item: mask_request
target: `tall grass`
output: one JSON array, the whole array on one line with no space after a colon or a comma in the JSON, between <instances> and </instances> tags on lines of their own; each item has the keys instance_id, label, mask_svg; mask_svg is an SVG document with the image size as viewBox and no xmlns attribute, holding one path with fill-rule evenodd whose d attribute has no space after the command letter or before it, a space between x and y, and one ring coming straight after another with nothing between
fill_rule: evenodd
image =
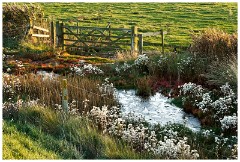
<instances>
[{"instance_id":1,"label":"tall grass","mask_svg":"<svg viewBox=\"0 0 240 162\"><path fill-rule=\"evenodd\" d=\"M227 81L236 91L237 83L237 53L238 40L237 35L236 33L230 34L224 32L224 31L217 29L208 29L204 31L199 35L195 35L193 39L193 44L191 48L190 49L193 54L198 58L204 58L209 61L208 62L205 76L208 84L218 86L224 85Z\"/></svg>"},{"instance_id":2,"label":"tall grass","mask_svg":"<svg viewBox=\"0 0 240 162\"><path fill-rule=\"evenodd\" d=\"M39 106L33 107L22 107L19 111L18 118L12 119L12 123L9 119L5 119L3 142L4 147L3 152L5 159L79 159L83 158L88 159L127 159L146 158L146 156L135 153L129 146L119 140L111 138L107 135L100 133L91 123L91 122L84 117L80 117L64 114L58 111L55 111L45 107ZM27 153L24 154L12 155L17 151L21 152L21 150L30 153L28 154L33 156L27 156ZM21 145L17 146L17 142L27 140L28 145ZM36 148L39 144L42 148L42 152ZM38 154L43 153L40 156L34 155L36 150ZM48 154L44 153L44 150L48 150ZM9 147L10 143L14 146ZM9 137L17 137L15 139Z\"/></svg>"},{"instance_id":3,"label":"tall grass","mask_svg":"<svg viewBox=\"0 0 240 162\"><path fill-rule=\"evenodd\" d=\"M101 82L97 80L93 80L77 76L69 76L71 75L65 77L61 76L52 78L44 78L43 76L34 74L27 74L18 77L20 85L20 90L16 90L16 96L24 100L28 100L39 99L39 102L53 108L57 108L61 103L62 99L61 97L62 91L61 86L62 88L62 79L66 78L68 83L68 98L69 104L74 103L73 107L79 111L79 113L86 113L94 106L100 106L107 105L112 106L117 104L113 95L111 92L104 94L100 91ZM8 98L6 93L3 98ZM3 80L9 81L7 77ZM8 83L11 85L12 83Z\"/></svg>"},{"instance_id":4,"label":"tall grass","mask_svg":"<svg viewBox=\"0 0 240 162\"><path fill-rule=\"evenodd\" d=\"M191 51L195 54L200 57L203 57L211 59L227 60L231 58L233 54L236 58L237 55L237 45L238 41L236 33L230 34L227 33L221 30L213 28L214 29L207 29L203 31L200 35L195 35L193 38L193 44L191 48Z\"/></svg>"},{"instance_id":5,"label":"tall grass","mask_svg":"<svg viewBox=\"0 0 240 162\"><path fill-rule=\"evenodd\" d=\"M215 85L219 86L223 85L228 82L234 90L236 92L237 92L238 70L238 64L236 56L233 55L228 61L214 61L209 67L209 71L206 73L207 83L211 85Z\"/></svg>"},{"instance_id":6,"label":"tall grass","mask_svg":"<svg viewBox=\"0 0 240 162\"><path fill-rule=\"evenodd\" d=\"M31 123L27 123L23 124L16 121L3 120L3 159L6 160L14 160L12 159L18 160L22 159L26 160L41 159L76 159L74 158L82 159L82 154L70 143L63 139L58 139L44 132L38 127L37 127Z\"/></svg>"},{"instance_id":7,"label":"tall grass","mask_svg":"<svg viewBox=\"0 0 240 162\"><path fill-rule=\"evenodd\" d=\"M136 94L143 97L149 97L152 93L152 91L149 83L150 81L150 77L146 76L145 76L141 78L138 78L136 81L136 87L137 89Z\"/></svg>"}]
</instances>

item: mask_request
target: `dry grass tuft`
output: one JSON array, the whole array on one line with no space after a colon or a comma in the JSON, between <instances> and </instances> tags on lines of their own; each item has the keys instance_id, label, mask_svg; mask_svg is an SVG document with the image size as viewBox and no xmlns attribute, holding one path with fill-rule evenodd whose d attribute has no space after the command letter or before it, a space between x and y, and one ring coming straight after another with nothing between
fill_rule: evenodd
<instances>
[{"instance_id":1,"label":"dry grass tuft","mask_svg":"<svg viewBox=\"0 0 240 162\"><path fill-rule=\"evenodd\" d=\"M18 95L23 96L22 93L26 97L30 99L39 99L40 103L53 108L58 106L54 104L61 105L61 83L62 79L66 78L68 83L68 98L69 104L72 104L71 107L78 110L80 113L87 112L91 110L92 106L100 106L107 105L112 106L117 104L114 97L112 93L102 94L99 88L100 81L95 80L91 80L87 78L84 78L76 76L70 76L64 77L60 76L56 78L52 79L47 79L37 75L33 74L27 74L29 75L20 76L19 78L21 86L21 90Z\"/></svg>"},{"instance_id":2,"label":"dry grass tuft","mask_svg":"<svg viewBox=\"0 0 240 162\"><path fill-rule=\"evenodd\" d=\"M206 76L208 80L207 82L210 84L218 85L219 86L224 85L227 81L236 91L237 87L237 77L238 73L237 62L237 57L233 55L228 61L215 61L209 66L209 70Z\"/></svg>"},{"instance_id":3,"label":"dry grass tuft","mask_svg":"<svg viewBox=\"0 0 240 162\"><path fill-rule=\"evenodd\" d=\"M123 61L135 59L137 58L138 54L130 51L117 51L116 55L116 59L120 61Z\"/></svg>"},{"instance_id":4,"label":"dry grass tuft","mask_svg":"<svg viewBox=\"0 0 240 162\"><path fill-rule=\"evenodd\" d=\"M216 59L216 58L221 60L230 59L232 56L233 55L237 56L237 44L238 40L237 37L237 33L230 34L226 33L221 30L215 29L208 29L204 31L198 36L194 36L193 39L193 44L191 48L190 49L191 51L200 57L205 57L211 59Z\"/></svg>"}]
</instances>

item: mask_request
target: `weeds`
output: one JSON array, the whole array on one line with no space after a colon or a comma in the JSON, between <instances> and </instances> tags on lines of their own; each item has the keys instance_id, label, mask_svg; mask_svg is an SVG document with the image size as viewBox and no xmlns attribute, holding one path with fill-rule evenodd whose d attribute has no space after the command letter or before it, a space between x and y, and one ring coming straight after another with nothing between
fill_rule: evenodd
<instances>
[{"instance_id":1,"label":"weeds","mask_svg":"<svg viewBox=\"0 0 240 162\"><path fill-rule=\"evenodd\" d=\"M138 79L137 78L136 85L136 90L137 88L136 94L143 97L148 97L152 95L152 91L150 86L149 85L150 78L146 76Z\"/></svg>"},{"instance_id":2,"label":"weeds","mask_svg":"<svg viewBox=\"0 0 240 162\"><path fill-rule=\"evenodd\" d=\"M237 63L237 59L235 56L231 56L230 60L228 61L218 61L212 62L212 63L209 67L209 71L206 73L207 83L211 85L221 86L227 82L232 86L235 92L237 91L237 67L238 67Z\"/></svg>"},{"instance_id":3,"label":"weeds","mask_svg":"<svg viewBox=\"0 0 240 162\"><path fill-rule=\"evenodd\" d=\"M191 48L191 51L199 57L202 57L207 58L211 60L219 59L220 60L226 60L230 59L232 55L237 56L237 35L236 33L232 34L228 34L220 30L214 29L207 29L202 32L200 36L195 36L193 39L193 44Z\"/></svg>"},{"instance_id":4,"label":"weeds","mask_svg":"<svg viewBox=\"0 0 240 162\"><path fill-rule=\"evenodd\" d=\"M26 100L30 98L30 100L39 99L39 102L53 108L56 108L56 104L59 105L61 104L61 82L64 77L57 76L53 78L46 78L45 76L33 74L27 74L20 77L15 78L8 75L3 76L4 83L11 79L14 83L16 79L20 84L19 86L15 83L14 85L9 83L4 86L4 91L7 91L4 94L4 101L7 101L9 98L12 99L12 96L21 96L22 99ZM69 102L76 101L76 105L77 111L83 113L87 113L92 106L101 106L106 104L111 105L115 105L117 104L115 100L112 91L105 94L101 92L97 85L101 83L96 80L92 80L76 76L67 76L68 84L68 90ZM82 101L89 100L87 104ZM101 85L106 87L107 85Z\"/></svg>"},{"instance_id":5,"label":"weeds","mask_svg":"<svg viewBox=\"0 0 240 162\"><path fill-rule=\"evenodd\" d=\"M19 112L18 118L13 118L11 124L14 128L16 126L13 131L8 132L10 120L6 118L4 121L7 123L4 127L5 132L4 139L4 156L7 160L12 157L7 155L6 149L8 149L9 153L10 154L15 152L11 147L7 147L7 143L8 144L15 141L7 137L16 129L19 133L18 138L22 138L22 134L28 134L29 141L35 140L34 145L38 145L41 144L42 151L47 150L52 150L48 153L53 155L50 157L49 155L44 158L51 159L49 158L58 159L58 158L65 159L77 159L81 158L90 159L101 158L99 159L109 158L111 159L122 158L126 159L131 158L140 158L141 155L133 152L126 144L119 141L113 139L108 136L102 134L92 126L91 122L86 118L77 116L67 115L59 111L52 110L46 107L40 106L36 106L32 107L20 107ZM45 157L38 157L34 155L33 157L25 156L14 156L14 158L22 159L40 159ZM32 153L36 149L29 145L29 149L33 149L28 153ZM19 150L25 146L20 146ZM114 150L116 152L111 152ZM55 156L55 154L59 156Z\"/></svg>"}]
</instances>

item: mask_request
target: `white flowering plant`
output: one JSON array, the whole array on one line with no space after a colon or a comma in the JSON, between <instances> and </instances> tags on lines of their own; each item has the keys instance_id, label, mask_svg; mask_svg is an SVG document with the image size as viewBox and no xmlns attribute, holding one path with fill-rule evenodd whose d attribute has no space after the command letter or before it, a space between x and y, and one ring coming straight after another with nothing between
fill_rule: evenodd
<instances>
[{"instance_id":1,"label":"white flowering plant","mask_svg":"<svg viewBox=\"0 0 240 162\"><path fill-rule=\"evenodd\" d=\"M71 71L76 74L80 76L85 76L91 74L99 74L97 75L105 73L98 67L91 64L84 64L83 66L81 65L78 66L76 65L70 68Z\"/></svg>"},{"instance_id":2,"label":"white flowering plant","mask_svg":"<svg viewBox=\"0 0 240 162\"><path fill-rule=\"evenodd\" d=\"M7 101L3 102L2 106L3 114L3 118L6 119L13 119L13 120L17 118L18 114L20 108L31 107L36 107L40 105L41 105L38 99L36 100L23 101L22 99L18 99L17 101L9 101L11 102Z\"/></svg>"},{"instance_id":3,"label":"white flowering plant","mask_svg":"<svg viewBox=\"0 0 240 162\"><path fill-rule=\"evenodd\" d=\"M99 91L100 91L102 96L113 95L115 94L116 90L116 89L113 84L114 83L111 83L109 82L109 78L105 78L103 83L101 85L99 84L97 85L99 89Z\"/></svg>"},{"instance_id":4,"label":"white flowering plant","mask_svg":"<svg viewBox=\"0 0 240 162\"><path fill-rule=\"evenodd\" d=\"M134 62L134 65L136 66L140 66L138 67L142 66L146 66L149 62L149 58L146 54L142 54L141 56L140 54Z\"/></svg>"},{"instance_id":5,"label":"white flowering plant","mask_svg":"<svg viewBox=\"0 0 240 162\"><path fill-rule=\"evenodd\" d=\"M129 64L126 62L125 61L123 65L118 65L115 67L115 71L119 74L128 72L130 70L132 70L130 69L134 66L130 64Z\"/></svg>"},{"instance_id":6,"label":"white flowering plant","mask_svg":"<svg viewBox=\"0 0 240 162\"><path fill-rule=\"evenodd\" d=\"M193 109L197 109L201 111L204 115L198 116L201 118L206 120L206 119L211 123L207 123L209 124L213 123L217 124L222 127L223 132L224 131L229 130L235 130L236 132L237 124L237 97L235 93L233 91L228 83L225 83L227 84L221 86L217 96L216 95L216 91L215 93L208 91L201 86L202 85L197 85L194 83L186 83L178 88L180 88L180 95L182 96L183 102L185 106L191 104L190 105Z\"/></svg>"},{"instance_id":7,"label":"white flowering plant","mask_svg":"<svg viewBox=\"0 0 240 162\"><path fill-rule=\"evenodd\" d=\"M135 68L139 73L143 73L148 74L149 72L149 66L148 68L150 61L149 57L145 54L141 54L143 55L139 55L135 60L133 65Z\"/></svg>"},{"instance_id":8,"label":"white flowering plant","mask_svg":"<svg viewBox=\"0 0 240 162\"><path fill-rule=\"evenodd\" d=\"M13 75L11 75L7 73L3 73L3 87L2 85L3 89L3 101L14 102L15 102L17 97L17 93L21 90L21 83L18 77Z\"/></svg>"},{"instance_id":9,"label":"white flowering plant","mask_svg":"<svg viewBox=\"0 0 240 162\"><path fill-rule=\"evenodd\" d=\"M153 154L158 157L170 159L197 159L199 156L197 150L191 150L191 146L187 142L187 137L182 137L178 136L178 132L177 132L169 126L169 130L167 127L161 132L159 130L160 135L156 133L153 129L147 126L144 119L140 117L133 116L129 113L130 119L121 117L120 108L116 107L117 106L109 107L108 106L96 107L94 106L92 110L90 111L89 116L92 121L105 133L109 134L123 140L131 145L136 151L143 152L147 152ZM165 134L164 139L160 139L161 134Z\"/></svg>"}]
</instances>

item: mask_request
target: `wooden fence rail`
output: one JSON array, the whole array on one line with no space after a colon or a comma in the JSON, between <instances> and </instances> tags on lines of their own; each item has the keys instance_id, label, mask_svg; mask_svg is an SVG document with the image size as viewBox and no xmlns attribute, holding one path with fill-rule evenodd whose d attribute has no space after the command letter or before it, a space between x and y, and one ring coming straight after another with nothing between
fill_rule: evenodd
<instances>
[{"instance_id":1,"label":"wooden fence rail","mask_svg":"<svg viewBox=\"0 0 240 162\"><path fill-rule=\"evenodd\" d=\"M54 42L50 40L51 35L54 29L52 28L50 28L49 21L48 23L47 19L40 19L42 20L35 21L31 21L30 24L29 36L32 38L36 38L35 39L31 39L31 40L35 40L31 43L48 43L48 45L50 41L52 43Z\"/></svg>"},{"instance_id":2,"label":"wooden fence rail","mask_svg":"<svg viewBox=\"0 0 240 162\"><path fill-rule=\"evenodd\" d=\"M81 52L84 54L89 53L95 52L96 54L98 51L99 53L99 49L103 50L101 51L100 52L107 52L108 53L123 49L125 47L129 46L133 52L137 52L137 39L136 28L129 29L121 28L112 28L110 23L108 23L107 27L86 27L78 26L77 22L77 26L71 25L67 25L58 21L56 23L56 32L58 43L57 42L58 47L62 47L63 50L70 50L74 48L76 48Z\"/></svg>"},{"instance_id":3,"label":"wooden fence rail","mask_svg":"<svg viewBox=\"0 0 240 162\"><path fill-rule=\"evenodd\" d=\"M164 35L168 33L162 30L155 32L139 33L137 26L132 26L132 29L120 28L113 28L110 22L108 23L106 27L87 27L79 26L79 22L76 22L76 25L69 25L65 23L59 21L53 22L48 22L45 20L39 23L31 22L31 26L29 34L31 37L36 38L40 41L46 41L51 42L52 47L62 48L62 50L69 50L74 49L82 54L88 54L93 53L97 54L100 52L105 52L109 53L117 50L121 50L130 49L132 53L143 54L144 50L144 44L146 45L161 46L163 55L164 53ZM161 41L153 43L149 42L144 42L144 38L149 37L157 36L161 34ZM44 25L40 24L43 23Z\"/></svg>"},{"instance_id":4,"label":"wooden fence rail","mask_svg":"<svg viewBox=\"0 0 240 162\"><path fill-rule=\"evenodd\" d=\"M154 36L161 35L161 42L162 50L162 54L164 54L164 35L168 33L167 32L162 30L162 29L158 32L150 32L146 33L138 34L139 42L139 53L142 54L143 52L143 38L146 37L150 37ZM158 43L157 43L149 43L147 44L158 45Z\"/></svg>"}]
</instances>

